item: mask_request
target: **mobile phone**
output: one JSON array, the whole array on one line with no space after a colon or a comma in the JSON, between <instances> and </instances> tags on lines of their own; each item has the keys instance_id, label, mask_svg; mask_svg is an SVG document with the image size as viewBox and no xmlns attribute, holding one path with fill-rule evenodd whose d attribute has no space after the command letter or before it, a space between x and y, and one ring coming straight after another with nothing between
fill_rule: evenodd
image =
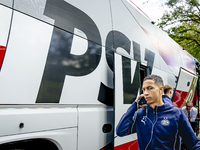
<instances>
[{"instance_id":1,"label":"mobile phone","mask_svg":"<svg viewBox=\"0 0 200 150\"><path fill-rule=\"evenodd\" d=\"M141 105L148 103L147 102L143 96L141 97L140 98L138 104Z\"/></svg>"}]
</instances>

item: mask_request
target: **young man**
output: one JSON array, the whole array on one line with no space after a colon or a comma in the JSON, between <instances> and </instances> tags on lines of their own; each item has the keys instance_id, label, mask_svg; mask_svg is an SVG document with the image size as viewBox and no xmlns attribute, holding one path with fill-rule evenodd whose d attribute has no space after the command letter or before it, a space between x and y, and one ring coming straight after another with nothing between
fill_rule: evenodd
<instances>
[{"instance_id":1,"label":"young man","mask_svg":"<svg viewBox=\"0 0 200 150\"><path fill-rule=\"evenodd\" d=\"M133 103L122 117L116 129L117 136L124 136L132 133L137 132L139 147L140 150L149 150L156 149L171 150L180 149L180 145L179 136L181 136L188 149L200 149L200 142L194 133L189 123L182 110L173 106L167 102L165 103L166 99L162 99L162 94L164 89L163 82L162 78L156 75L150 75L144 78L143 85L143 94L138 97ZM147 106L137 110L137 104L139 100L143 95L147 102Z\"/></svg>"},{"instance_id":2,"label":"young man","mask_svg":"<svg viewBox=\"0 0 200 150\"><path fill-rule=\"evenodd\" d=\"M173 87L171 85L167 84L164 86L164 94L170 98L171 99L172 99L173 93Z\"/></svg>"},{"instance_id":3,"label":"young man","mask_svg":"<svg viewBox=\"0 0 200 150\"><path fill-rule=\"evenodd\" d=\"M173 87L171 85L167 84L164 86L164 95L162 95L162 98L168 101L165 101L170 103L171 105L172 103L173 89Z\"/></svg>"}]
</instances>

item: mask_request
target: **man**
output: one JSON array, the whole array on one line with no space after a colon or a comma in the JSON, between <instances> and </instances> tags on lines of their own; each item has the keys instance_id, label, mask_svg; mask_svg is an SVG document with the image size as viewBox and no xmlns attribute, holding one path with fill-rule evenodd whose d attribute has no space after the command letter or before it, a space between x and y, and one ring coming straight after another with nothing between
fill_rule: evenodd
<instances>
[{"instance_id":1,"label":"man","mask_svg":"<svg viewBox=\"0 0 200 150\"><path fill-rule=\"evenodd\" d=\"M194 132L195 132L195 130L196 122L195 122L197 115L197 110L194 106L193 108L193 103L189 101L186 103L186 106L182 107L182 109L188 119L188 120L190 123ZM181 149L184 149L182 150L186 149L186 144L183 142L182 141Z\"/></svg>"},{"instance_id":2,"label":"man","mask_svg":"<svg viewBox=\"0 0 200 150\"><path fill-rule=\"evenodd\" d=\"M164 86L164 94L170 98L171 99L172 99L173 93L173 87L171 85L167 84Z\"/></svg>"},{"instance_id":3,"label":"man","mask_svg":"<svg viewBox=\"0 0 200 150\"><path fill-rule=\"evenodd\" d=\"M167 84L164 86L164 95L161 97L167 101L165 102L169 102L171 105L172 103L173 89L173 87L171 85Z\"/></svg>"},{"instance_id":4,"label":"man","mask_svg":"<svg viewBox=\"0 0 200 150\"><path fill-rule=\"evenodd\" d=\"M190 123L195 133L196 119L198 111L194 106L193 108L193 103L190 101L189 100L186 104L186 106L182 107L182 109L188 119L188 120Z\"/></svg>"},{"instance_id":5,"label":"man","mask_svg":"<svg viewBox=\"0 0 200 150\"><path fill-rule=\"evenodd\" d=\"M200 149L200 142L194 133L189 123L182 110L173 106L162 99L162 94L164 90L162 78L156 75L150 75L144 78L143 85L143 94L138 97L133 103L122 117L118 125L117 124L116 132L118 136L124 136L132 133L137 132L139 148L140 150L165 149L169 150L180 149L179 136L181 136L183 141L188 144L185 145L190 149ZM147 102L147 106L137 110L137 103L141 96L143 96Z\"/></svg>"}]
</instances>

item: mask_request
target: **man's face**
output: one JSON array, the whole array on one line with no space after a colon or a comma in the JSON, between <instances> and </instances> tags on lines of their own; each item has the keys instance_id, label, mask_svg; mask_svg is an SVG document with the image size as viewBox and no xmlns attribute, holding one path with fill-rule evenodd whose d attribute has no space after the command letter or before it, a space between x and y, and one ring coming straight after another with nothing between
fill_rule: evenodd
<instances>
[{"instance_id":1,"label":"man's face","mask_svg":"<svg viewBox=\"0 0 200 150\"><path fill-rule=\"evenodd\" d=\"M192 107L193 106L192 103L186 103L186 110L189 111L190 111L190 110Z\"/></svg>"},{"instance_id":2,"label":"man's face","mask_svg":"<svg viewBox=\"0 0 200 150\"><path fill-rule=\"evenodd\" d=\"M154 80L148 79L144 81L143 84L143 92L145 99L149 104L151 106L153 104L155 104L156 105L159 98L159 95L163 93L160 93L160 89L154 82Z\"/></svg>"}]
</instances>

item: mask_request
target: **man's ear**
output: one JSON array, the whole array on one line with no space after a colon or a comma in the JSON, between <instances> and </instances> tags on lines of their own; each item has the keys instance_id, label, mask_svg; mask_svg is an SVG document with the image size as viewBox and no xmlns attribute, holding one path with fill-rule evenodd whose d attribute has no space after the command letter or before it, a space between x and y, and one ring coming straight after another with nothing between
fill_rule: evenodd
<instances>
[{"instance_id":1,"label":"man's ear","mask_svg":"<svg viewBox=\"0 0 200 150\"><path fill-rule=\"evenodd\" d=\"M164 91L164 87L160 87L160 93L161 95Z\"/></svg>"}]
</instances>

